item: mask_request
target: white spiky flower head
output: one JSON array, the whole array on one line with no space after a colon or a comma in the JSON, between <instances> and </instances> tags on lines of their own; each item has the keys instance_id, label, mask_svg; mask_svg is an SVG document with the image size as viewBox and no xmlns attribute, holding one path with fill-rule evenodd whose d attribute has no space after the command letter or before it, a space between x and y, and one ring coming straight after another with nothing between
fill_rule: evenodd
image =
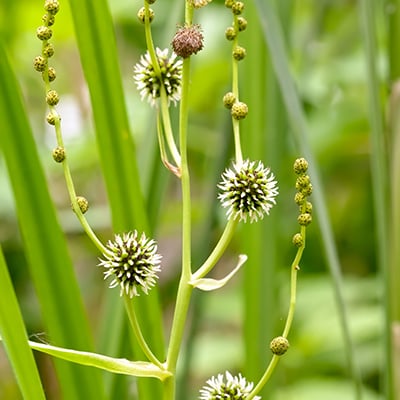
<instances>
[{"instance_id":1,"label":"white spiky flower head","mask_svg":"<svg viewBox=\"0 0 400 400\"><path fill-rule=\"evenodd\" d=\"M200 395L199 400L243 400L247 398L254 386L252 382L248 382L240 373L236 376L232 376L230 372L226 370L225 374L218 374L217 378L214 376L207 380L206 384L200 391ZM256 395L253 400L259 400L262 398Z\"/></svg>"},{"instance_id":2,"label":"white spiky flower head","mask_svg":"<svg viewBox=\"0 0 400 400\"><path fill-rule=\"evenodd\" d=\"M249 217L251 223L263 218L265 214L269 214L270 209L276 204L275 198L278 194L277 182L273 174L268 167L265 167L261 161L252 161L247 160L237 163L233 163L233 169L227 168L222 175L222 181L217 185L221 191L218 197L223 205L227 210L228 219L237 219L246 222Z\"/></svg>"},{"instance_id":3,"label":"white spiky flower head","mask_svg":"<svg viewBox=\"0 0 400 400\"><path fill-rule=\"evenodd\" d=\"M182 72L182 60L177 60L177 56L173 51L170 57L168 54L169 50L167 48L163 50L156 48L156 54L161 72L161 79L156 73L153 66L150 55L148 51L140 58L140 62L135 65L134 70L134 78L137 88L141 95L142 100L146 99L154 107L156 103L156 99L160 97L161 82L163 82L169 102L171 101L175 104L180 100Z\"/></svg>"},{"instance_id":4,"label":"white spiky flower head","mask_svg":"<svg viewBox=\"0 0 400 400\"><path fill-rule=\"evenodd\" d=\"M160 270L161 255L157 254L157 245L155 241L147 238L143 232L140 238L136 230L131 232L115 235L114 241L109 240L106 246L106 251L103 255L104 259L100 259L100 266L105 267L104 276L104 280L110 276L114 277L109 286L111 288L119 286L121 297L124 293L130 297L139 296L139 287L146 294L155 284L158 278L157 274Z\"/></svg>"}]
</instances>

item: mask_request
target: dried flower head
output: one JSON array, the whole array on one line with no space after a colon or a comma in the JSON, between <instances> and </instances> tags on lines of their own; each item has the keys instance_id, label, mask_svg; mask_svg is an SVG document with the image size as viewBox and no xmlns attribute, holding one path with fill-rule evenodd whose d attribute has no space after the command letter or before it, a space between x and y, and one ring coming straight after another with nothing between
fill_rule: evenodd
<instances>
[{"instance_id":1,"label":"dried flower head","mask_svg":"<svg viewBox=\"0 0 400 400\"><path fill-rule=\"evenodd\" d=\"M203 35L199 25L193 25L187 26L180 27L174 36L172 42L172 46L175 53L183 58L186 58L194 54L197 54L203 47Z\"/></svg>"},{"instance_id":2,"label":"dried flower head","mask_svg":"<svg viewBox=\"0 0 400 400\"><path fill-rule=\"evenodd\" d=\"M232 376L229 371L225 371L225 376L220 373L217 377L213 377L207 380L207 385L200 390L200 400L245 400L253 388L253 383L248 381L240 374L237 376ZM262 399L258 395L253 398L256 400Z\"/></svg>"},{"instance_id":3,"label":"dried flower head","mask_svg":"<svg viewBox=\"0 0 400 400\"><path fill-rule=\"evenodd\" d=\"M140 287L145 294L154 286L158 277L157 273L160 269L161 255L157 254L157 245L155 241L147 238L144 233L139 237L136 230L133 232L125 233L122 235L115 235L114 241L109 240L106 247L108 251L103 254L104 259L100 259L100 266L105 267L104 280L110 276L114 277L109 286L111 288L120 286L120 296L124 293L130 297L139 296L138 288Z\"/></svg>"},{"instance_id":4,"label":"dried flower head","mask_svg":"<svg viewBox=\"0 0 400 400\"><path fill-rule=\"evenodd\" d=\"M222 180L217 187L222 191L218 196L223 206L228 209L227 214L228 218L238 219L246 222L248 217L251 223L263 218L265 214L269 214L270 209L276 204L275 198L278 194L277 182L273 174L270 169L265 167L261 161L257 162L246 160L242 162L233 164L233 169L226 169L222 176Z\"/></svg>"},{"instance_id":5,"label":"dried flower head","mask_svg":"<svg viewBox=\"0 0 400 400\"><path fill-rule=\"evenodd\" d=\"M151 58L148 52L143 56L141 57L140 62L135 65L134 72L134 79L137 87L141 95L142 100L146 98L153 107L156 103L156 99L160 97L160 92L161 82L163 83L169 100L174 102L175 105L180 98L182 73L182 60L176 60L177 55L174 52L169 58L168 53L168 49L161 50L157 47L156 53L161 72L161 79L156 73L152 64Z\"/></svg>"}]
</instances>

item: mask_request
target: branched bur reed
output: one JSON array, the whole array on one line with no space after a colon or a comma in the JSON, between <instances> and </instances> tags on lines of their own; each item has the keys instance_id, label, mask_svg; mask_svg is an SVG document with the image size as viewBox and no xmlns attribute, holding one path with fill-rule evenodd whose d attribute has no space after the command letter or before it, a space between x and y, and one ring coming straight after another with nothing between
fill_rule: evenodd
<instances>
[{"instance_id":1,"label":"branched bur reed","mask_svg":"<svg viewBox=\"0 0 400 400\"><path fill-rule=\"evenodd\" d=\"M46 0L42 26L37 29L37 36L42 42L42 52L34 61L34 68L42 73L49 110L47 122L54 126L57 145L53 152L54 161L62 164L72 207L87 234L102 254L99 265L104 271L104 279L111 278L110 288L118 287L125 303L131 326L146 357L147 361L131 361L116 359L93 353L79 352L31 342L33 348L78 363L87 364L111 371L142 377L156 377L163 382L163 399L174 400L175 393L177 361L181 347L186 318L192 292L195 288L206 291L215 290L225 285L248 258L240 254L237 265L225 278L217 280L206 277L224 253L230 242L239 223L256 222L268 214L276 202L278 187L274 174L259 160L252 160L242 157L240 121L246 117L249 111L247 104L241 100L239 90L239 63L246 57L246 49L239 45L240 34L247 28L247 22L243 15L244 3L236 0L226 0L225 4L232 16L232 25L226 28L225 37L232 45L231 61L232 65L231 90L224 95L223 104L231 114L234 145L234 156L232 165L223 172L218 187L219 191L218 198L226 211L226 225L212 252L202 265L192 269L191 254L191 208L190 177L187 154L189 84L191 69L191 57L203 49L203 33L201 27L193 22L195 14L212 0L184 0L185 20L171 40L172 50L155 48L152 37L151 23L155 17L155 11L149 7L156 0L146 0L137 15L144 28L147 50L134 68L134 81L143 101L147 100L155 110L161 160L168 170L180 180L182 197L182 266L166 360L160 360L154 355L143 336L132 304L135 296L148 293L157 282L161 263L156 241L134 230L117 234L105 245L101 243L89 225L84 215L90 205L84 197L76 195L63 142L60 117L56 109L60 95L51 87L57 75L48 62L55 52L50 41L59 5L58 0ZM300 263L306 240L306 228L312 220L312 204L307 200L313 189L307 172L308 162L302 157L294 162L294 171L297 176L295 201L299 208L298 222L301 230L292 237L297 251L291 267L291 281L290 304L286 321L282 334L270 341L271 361L257 383L248 382L240 373L234 377L228 370L209 379L199 393L199 400L230 399L260 399L259 393L270 377L280 358L289 348L288 336L293 319L296 300L296 282ZM170 117L170 105L179 105L179 124L176 136Z\"/></svg>"}]
</instances>

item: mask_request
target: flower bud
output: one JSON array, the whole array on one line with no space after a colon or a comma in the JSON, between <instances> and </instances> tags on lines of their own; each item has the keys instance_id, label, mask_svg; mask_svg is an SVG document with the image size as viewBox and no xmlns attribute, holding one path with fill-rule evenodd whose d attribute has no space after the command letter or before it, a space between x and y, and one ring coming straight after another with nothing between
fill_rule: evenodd
<instances>
[{"instance_id":1,"label":"flower bud","mask_svg":"<svg viewBox=\"0 0 400 400\"><path fill-rule=\"evenodd\" d=\"M232 8L233 4L234 4L235 0L225 0L225 6L228 8Z\"/></svg>"},{"instance_id":2,"label":"flower bud","mask_svg":"<svg viewBox=\"0 0 400 400\"><path fill-rule=\"evenodd\" d=\"M89 207L89 203L87 199L85 197L81 196L77 196L76 199L77 203L82 214L84 214L88 211Z\"/></svg>"},{"instance_id":3,"label":"flower bud","mask_svg":"<svg viewBox=\"0 0 400 400\"><path fill-rule=\"evenodd\" d=\"M306 212L310 214L312 213L313 206L312 203L307 201L305 205L305 212Z\"/></svg>"},{"instance_id":4,"label":"flower bud","mask_svg":"<svg viewBox=\"0 0 400 400\"><path fill-rule=\"evenodd\" d=\"M55 80L56 78L56 72L54 68L53 67L49 67L47 73L48 71L48 78L49 82L51 82ZM43 75L45 73L44 71Z\"/></svg>"},{"instance_id":5,"label":"flower bud","mask_svg":"<svg viewBox=\"0 0 400 400\"><path fill-rule=\"evenodd\" d=\"M247 27L247 21L243 16L242 18L241 16L237 18L237 22L239 31L244 31Z\"/></svg>"},{"instance_id":6,"label":"flower bud","mask_svg":"<svg viewBox=\"0 0 400 400\"><path fill-rule=\"evenodd\" d=\"M303 213L298 216L298 221L299 225L304 226L308 226L312 221L312 215L308 213Z\"/></svg>"},{"instance_id":7,"label":"flower bud","mask_svg":"<svg viewBox=\"0 0 400 400\"><path fill-rule=\"evenodd\" d=\"M48 27L54 25L55 21L55 16L47 13L43 15L42 20L44 24Z\"/></svg>"},{"instance_id":8,"label":"flower bud","mask_svg":"<svg viewBox=\"0 0 400 400\"><path fill-rule=\"evenodd\" d=\"M243 119L247 116L248 112L248 107L246 103L242 102L235 102L232 106L231 110L231 114L234 119L239 120Z\"/></svg>"},{"instance_id":9,"label":"flower bud","mask_svg":"<svg viewBox=\"0 0 400 400\"><path fill-rule=\"evenodd\" d=\"M304 202L306 197L303 193L299 192L298 191L295 195L294 200L297 205L301 206Z\"/></svg>"},{"instance_id":10,"label":"flower bud","mask_svg":"<svg viewBox=\"0 0 400 400\"><path fill-rule=\"evenodd\" d=\"M244 8L244 3L240 1L235 1L232 5L232 10L233 14L238 15L239 15L243 12Z\"/></svg>"},{"instance_id":11,"label":"flower bud","mask_svg":"<svg viewBox=\"0 0 400 400\"><path fill-rule=\"evenodd\" d=\"M305 174L307 171L308 167L308 163L306 159L304 158L299 158L295 160L294 165L294 172L299 175L301 174Z\"/></svg>"},{"instance_id":12,"label":"flower bud","mask_svg":"<svg viewBox=\"0 0 400 400\"><path fill-rule=\"evenodd\" d=\"M46 26L40 26L39 28L38 26L36 33L38 38L43 41L48 40L52 37L52 30Z\"/></svg>"},{"instance_id":13,"label":"flower bud","mask_svg":"<svg viewBox=\"0 0 400 400\"><path fill-rule=\"evenodd\" d=\"M310 183L310 177L307 175L300 175L296 180L296 189L300 191L301 190L308 187Z\"/></svg>"},{"instance_id":14,"label":"flower bud","mask_svg":"<svg viewBox=\"0 0 400 400\"><path fill-rule=\"evenodd\" d=\"M55 112L50 112L46 117L46 119L47 123L51 125L55 125L57 120L59 120L59 118L58 114L54 113Z\"/></svg>"},{"instance_id":15,"label":"flower bud","mask_svg":"<svg viewBox=\"0 0 400 400\"><path fill-rule=\"evenodd\" d=\"M179 28L174 37L172 41L172 46L175 53L183 58L186 58L190 56L199 52L203 47L203 35L199 26L200 25L192 25L190 26L186 26Z\"/></svg>"},{"instance_id":16,"label":"flower bud","mask_svg":"<svg viewBox=\"0 0 400 400\"><path fill-rule=\"evenodd\" d=\"M276 355L280 356L284 354L285 354L289 347L289 342L286 338L282 336L278 336L272 340L270 344L270 348L273 354Z\"/></svg>"},{"instance_id":17,"label":"flower bud","mask_svg":"<svg viewBox=\"0 0 400 400\"><path fill-rule=\"evenodd\" d=\"M60 163L64 161L66 156L65 151L66 150L62 147L58 146L59 147L54 148L52 154L54 161L57 161L55 162Z\"/></svg>"},{"instance_id":18,"label":"flower bud","mask_svg":"<svg viewBox=\"0 0 400 400\"><path fill-rule=\"evenodd\" d=\"M145 23L146 17L146 11L144 7L143 7L141 8L140 8L137 14L137 16L140 22ZM153 21L154 17L154 12L150 7L149 10L149 21L150 23Z\"/></svg>"},{"instance_id":19,"label":"flower bud","mask_svg":"<svg viewBox=\"0 0 400 400\"><path fill-rule=\"evenodd\" d=\"M59 4L58 0L46 0L45 3L44 8L49 14L54 15L59 11Z\"/></svg>"},{"instance_id":20,"label":"flower bud","mask_svg":"<svg viewBox=\"0 0 400 400\"><path fill-rule=\"evenodd\" d=\"M231 27L226 28L225 32L225 36L227 40L231 41L235 39L237 35L237 33L234 27L230 26Z\"/></svg>"},{"instance_id":21,"label":"flower bud","mask_svg":"<svg viewBox=\"0 0 400 400\"><path fill-rule=\"evenodd\" d=\"M233 51L233 58L238 61L239 61L245 58L246 54L246 49L240 46L236 46Z\"/></svg>"},{"instance_id":22,"label":"flower bud","mask_svg":"<svg viewBox=\"0 0 400 400\"><path fill-rule=\"evenodd\" d=\"M224 95L223 99L223 103L226 108L231 109L236 100L236 97L233 92L228 92Z\"/></svg>"},{"instance_id":23,"label":"flower bud","mask_svg":"<svg viewBox=\"0 0 400 400\"><path fill-rule=\"evenodd\" d=\"M301 247L304 243L304 241L303 237L300 233L296 233L293 237L292 239L292 243L297 247Z\"/></svg>"},{"instance_id":24,"label":"flower bud","mask_svg":"<svg viewBox=\"0 0 400 400\"><path fill-rule=\"evenodd\" d=\"M39 72L43 72L46 69L47 61L44 57L40 56L36 56L38 57L35 57L33 65L34 65L34 69Z\"/></svg>"},{"instance_id":25,"label":"flower bud","mask_svg":"<svg viewBox=\"0 0 400 400\"><path fill-rule=\"evenodd\" d=\"M54 90L49 90L47 93L46 97L46 101L48 105L53 106L57 105L59 101L59 97L58 93Z\"/></svg>"},{"instance_id":26,"label":"flower bud","mask_svg":"<svg viewBox=\"0 0 400 400\"><path fill-rule=\"evenodd\" d=\"M54 48L52 44L51 43L47 43L43 50L43 55L49 58L53 56L54 54Z\"/></svg>"}]
</instances>

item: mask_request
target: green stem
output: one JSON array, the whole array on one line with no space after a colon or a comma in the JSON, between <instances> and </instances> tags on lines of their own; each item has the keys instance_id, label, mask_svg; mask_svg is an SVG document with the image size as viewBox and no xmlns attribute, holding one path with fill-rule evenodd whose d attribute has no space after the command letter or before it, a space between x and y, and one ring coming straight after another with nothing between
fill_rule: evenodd
<instances>
[{"instance_id":1,"label":"green stem","mask_svg":"<svg viewBox=\"0 0 400 400\"><path fill-rule=\"evenodd\" d=\"M159 368L164 369L164 365L160 362L150 349L145 340L141 331L136 315L133 302L125 293L124 298L125 306L131 326L139 344L144 353L147 357L149 361L158 366Z\"/></svg>"},{"instance_id":2,"label":"green stem","mask_svg":"<svg viewBox=\"0 0 400 400\"><path fill-rule=\"evenodd\" d=\"M235 232L236 226L237 228L238 220L230 219L225 227L224 231L214 249L211 253L207 259L199 269L193 274L192 279L194 280L199 279L205 276L209 272L210 272L215 265L221 257L231 240Z\"/></svg>"}]
</instances>

